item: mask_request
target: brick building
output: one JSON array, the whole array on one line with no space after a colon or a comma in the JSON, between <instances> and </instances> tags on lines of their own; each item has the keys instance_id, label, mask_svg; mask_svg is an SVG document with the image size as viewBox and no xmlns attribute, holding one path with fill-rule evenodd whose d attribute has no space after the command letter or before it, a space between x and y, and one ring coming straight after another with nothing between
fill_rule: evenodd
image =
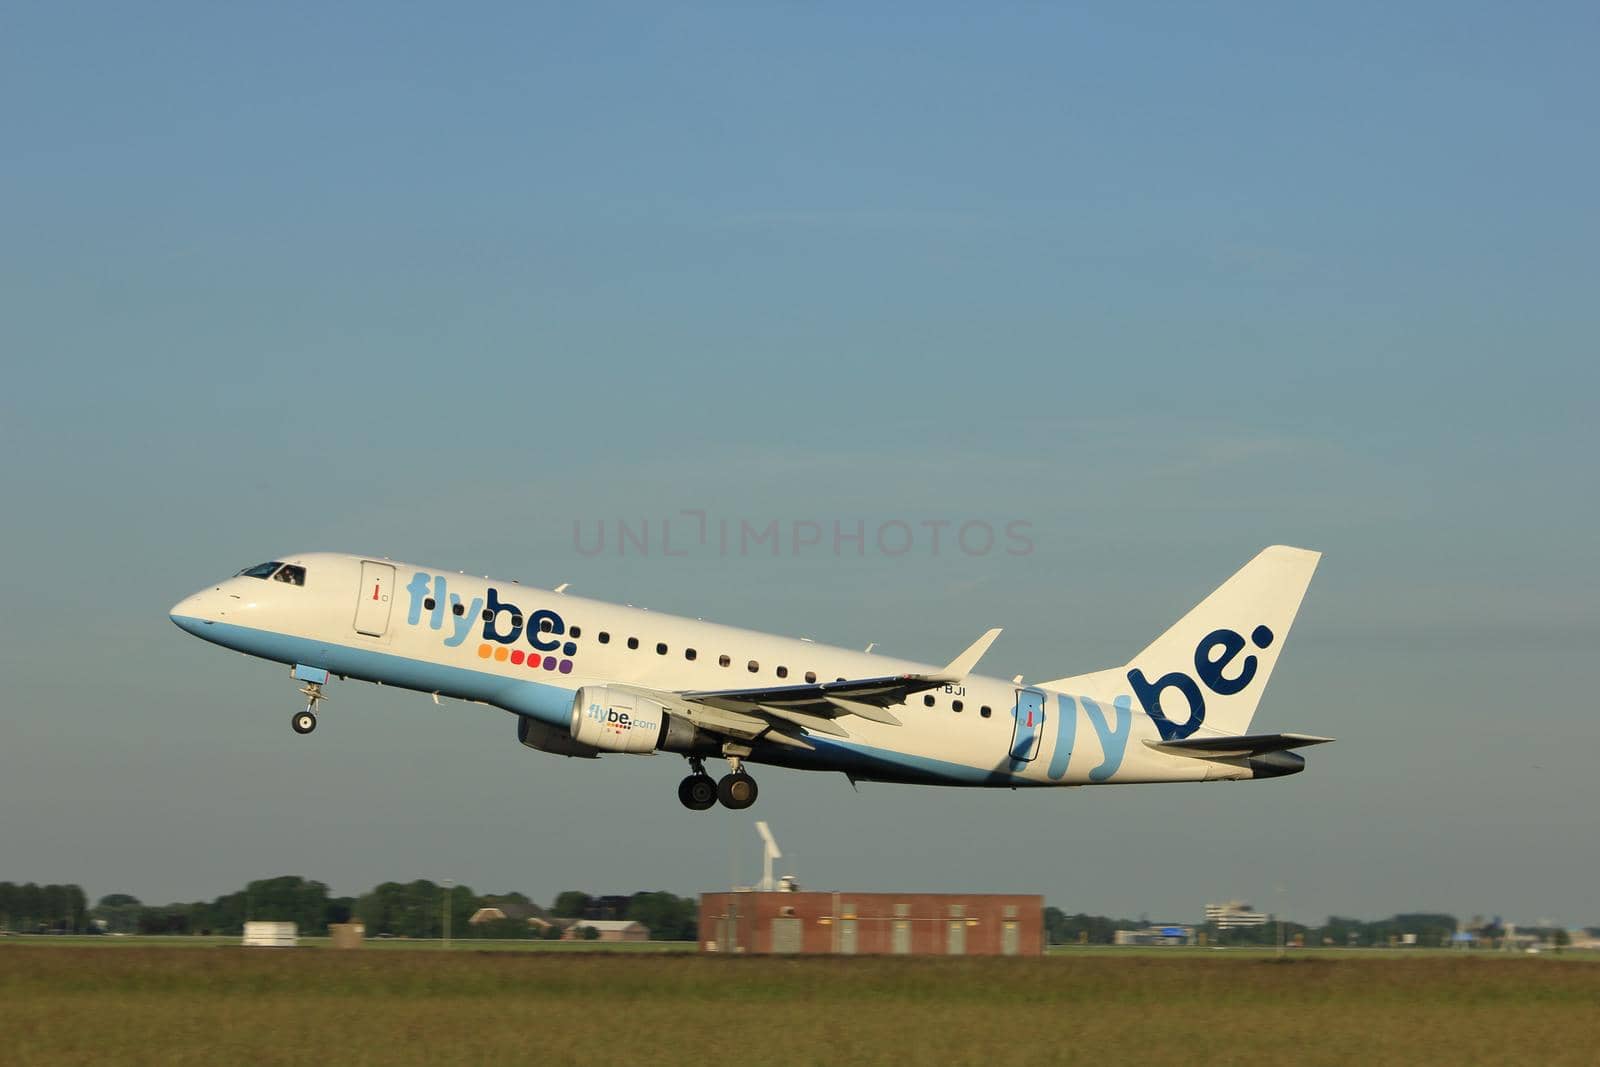
<instances>
[{"instance_id":1,"label":"brick building","mask_svg":"<svg viewBox=\"0 0 1600 1067\"><path fill-rule=\"evenodd\" d=\"M1036 895L793 892L744 892L702 894L700 909L700 948L707 952L912 955L1041 955L1044 947L1043 897Z\"/></svg>"}]
</instances>

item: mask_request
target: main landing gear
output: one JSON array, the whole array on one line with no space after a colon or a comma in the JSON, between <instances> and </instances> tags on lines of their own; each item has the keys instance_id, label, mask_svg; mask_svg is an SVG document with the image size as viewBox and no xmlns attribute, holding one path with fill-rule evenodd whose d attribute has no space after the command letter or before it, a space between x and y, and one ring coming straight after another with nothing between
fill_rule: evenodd
<instances>
[{"instance_id":1,"label":"main landing gear","mask_svg":"<svg viewBox=\"0 0 1600 1067\"><path fill-rule=\"evenodd\" d=\"M714 780L705 772L703 757L688 757L693 772L680 783L678 791L680 801L690 810L705 811L719 803L731 810L748 809L756 800L759 792L756 782L743 768L741 756L729 755L728 760L732 771L719 780Z\"/></svg>"},{"instance_id":2,"label":"main landing gear","mask_svg":"<svg viewBox=\"0 0 1600 1067\"><path fill-rule=\"evenodd\" d=\"M316 708L319 703L326 698L322 692L321 683L309 682L298 691L308 700L305 709L293 715L291 724L294 731L302 735L309 734L316 728L317 722Z\"/></svg>"}]
</instances>

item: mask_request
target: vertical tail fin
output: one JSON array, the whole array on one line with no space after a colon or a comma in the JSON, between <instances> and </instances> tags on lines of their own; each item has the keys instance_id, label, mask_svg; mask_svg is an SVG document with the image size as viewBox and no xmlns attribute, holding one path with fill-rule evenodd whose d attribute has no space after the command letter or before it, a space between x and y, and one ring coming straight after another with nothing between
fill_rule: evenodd
<instances>
[{"instance_id":1,"label":"vertical tail fin","mask_svg":"<svg viewBox=\"0 0 1600 1067\"><path fill-rule=\"evenodd\" d=\"M1266 548L1128 663L1119 668L1042 683L1046 689L1108 701L1131 693L1156 725L1164 741L1187 737L1201 727L1223 734L1243 734L1248 728L1320 558L1320 553L1285 545Z\"/></svg>"}]
</instances>

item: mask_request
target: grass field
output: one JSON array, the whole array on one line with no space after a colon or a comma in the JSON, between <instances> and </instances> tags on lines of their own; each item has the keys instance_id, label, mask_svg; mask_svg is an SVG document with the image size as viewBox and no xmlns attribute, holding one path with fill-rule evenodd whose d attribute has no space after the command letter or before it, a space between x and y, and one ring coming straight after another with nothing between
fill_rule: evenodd
<instances>
[{"instance_id":1,"label":"grass field","mask_svg":"<svg viewBox=\"0 0 1600 1067\"><path fill-rule=\"evenodd\" d=\"M1248 953L1124 954L1090 952L1033 959L733 958L636 952L314 951L128 946L118 948L0 942L0 991L4 1006L0 1059L7 1063L561 1063L737 1064L1175 1062L1278 1063L1594 1063L1600 1050L1600 964L1571 958L1478 956L1302 956L1283 963Z\"/></svg>"}]
</instances>

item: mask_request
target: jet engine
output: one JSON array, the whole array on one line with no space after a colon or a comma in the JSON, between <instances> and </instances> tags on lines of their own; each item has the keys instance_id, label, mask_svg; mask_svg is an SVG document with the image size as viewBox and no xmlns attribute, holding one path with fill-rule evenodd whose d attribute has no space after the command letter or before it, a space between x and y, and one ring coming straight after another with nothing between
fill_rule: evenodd
<instances>
[{"instance_id":1,"label":"jet engine","mask_svg":"<svg viewBox=\"0 0 1600 1067\"><path fill-rule=\"evenodd\" d=\"M687 753L715 747L713 741L682 717L670 714L664 705L641 694L608 686L583 686L574 697L570 725L571 741L594 750L625 753L648 753L660 750Z\"/></svg>"},{"instance_id":2,"label":"jet engine","mask_svg":"<svg viewBox=\"0 0 1600 1067\"><path fill-rule=\"evenodd\" d=\"M574 740L570 732L533 718L518 715L517 720L517 734L519 742L527 747L566 756L593 759L598 757L599 753L595 748L581 744Z\"/></svg>"}]
</instances>

